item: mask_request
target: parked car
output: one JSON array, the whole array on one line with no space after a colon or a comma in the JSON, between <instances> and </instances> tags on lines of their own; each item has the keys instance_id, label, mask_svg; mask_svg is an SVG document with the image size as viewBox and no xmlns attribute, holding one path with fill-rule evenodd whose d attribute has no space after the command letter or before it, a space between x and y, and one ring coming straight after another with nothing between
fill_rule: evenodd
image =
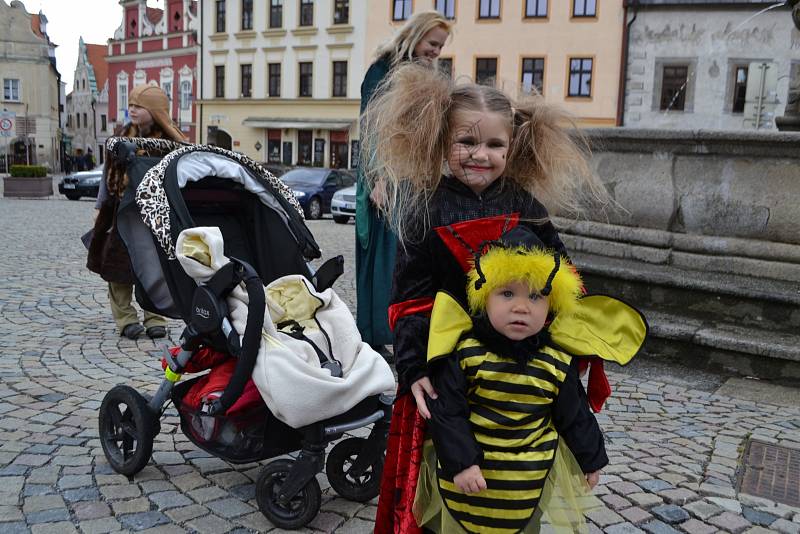
<instances>
[{"instance_id":1,"label":"parked car","mask_svg":"<svg viewBox=\"0 0 800 534\"><path fill-rule=\"evenodd\" d=\"M277 163L262 163L263 166L276 177L280 177L293 167Z\"/></svg>"},{"instance_id":2,"label":"parked car","mask_svg":"<svg viewBox=\"0 0 800 534\"><path fill-rule=\"evenodd\" d=\"M336 223L343 224L348 223L350 217L355 217L356 211L356 185L341 189L334 194L331 203L331 212Z\"/></svg>"},{"instance_id":3,"label":"parked car","mask_svg":"<svg viewBox=\"0 0 800 534\"><path fill-rule=\"evenodd\" d=\"M99 167L89 171L76 172L66 176L59 182L58 187L59 193L63 194L70 200L78 200L82 197L97 197L100 183L103 175L103 168Z\"/></svg>"},{"instance_id":4,"label":"parked car","mask_svg":"<svg viewBox=\"0 0 800 534\"><path fill-rule=\"evenodd\" d=\"M330 212L332 197L337 190L355 184L355 179L349 171L342 169L312 168L301 167L288 171L279 178L291 188L304 211L307 219L320 219L324 213Z\"/></svg>"}]
</instances>

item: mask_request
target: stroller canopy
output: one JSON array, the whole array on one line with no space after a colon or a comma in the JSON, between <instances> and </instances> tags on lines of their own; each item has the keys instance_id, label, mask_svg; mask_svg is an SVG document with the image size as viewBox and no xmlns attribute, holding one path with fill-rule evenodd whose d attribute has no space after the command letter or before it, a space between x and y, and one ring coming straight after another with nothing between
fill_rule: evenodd
<instances>
[{"instance_id":1,"label":"stroller canopy","mask_svg":"<svg viewBox=\"0 0 800 534\"><path fill-rule=\"evenodd\" d=\"M241 154L206 145L187 145L159 139L113 138L106 144L114 162L125 167L129 183L117 212L117 227L130 255L133 272L137 280L137 299L142 306L153 312L189 321L191 300L197 283L185 274L175 255L175 241L182 230L199 226L218 226L225 241L225 254L247 262L255 268L264 284L287 274L311 275L306 261L320 257L320 250L303 220L302 211L291 190L258 163Z\"/></svg>"}]
</instances>

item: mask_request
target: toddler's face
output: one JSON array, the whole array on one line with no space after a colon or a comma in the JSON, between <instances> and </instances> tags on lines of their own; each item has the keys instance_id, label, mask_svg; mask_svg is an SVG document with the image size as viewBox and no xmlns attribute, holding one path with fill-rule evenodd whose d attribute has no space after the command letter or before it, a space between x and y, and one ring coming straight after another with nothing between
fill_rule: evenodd
<instances>
[{"instance_id":1,"label":"toddler's face","mask_svg":"<svg viewBox=\"0 0 800 534\"><path fill-rule=\"evenodd\" d=\"M453 137L447 160L451 173L459 180L470 188L476 195L480 195L483 191L503 174L510 142L511 130L506 118L499 113L479 111L468 111L464 110L455 112L451 122Z\"/></svg>"},{"instance_id":2,"label":"toddler's face","mask_svg":"<svg viewBox=\"0 0 800 534\"><path fill-rule=\"evenodd\" d=\"M541 331L547 318L549 307L549 299L535 291L532 292L527 284L521 281L514 281L496 289L489 294L486 307L489 320L495 330L511 340L518 341L536 334Z\"/></svg>"}]
</instances>

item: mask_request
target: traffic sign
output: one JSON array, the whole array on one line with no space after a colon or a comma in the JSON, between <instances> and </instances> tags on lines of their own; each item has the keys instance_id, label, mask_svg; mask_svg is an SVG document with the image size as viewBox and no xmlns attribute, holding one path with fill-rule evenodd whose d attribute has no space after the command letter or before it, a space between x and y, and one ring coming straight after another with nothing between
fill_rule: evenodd
<instances>
[{"instance_id":1,"label":"traffic sign","mask_svg":"<svg viewBox=\"0 0 800 534\"><path fill-rule=\"evenodd\" d=\"M15 135L15 120L16 116L15 112L7 112L3 111L5 112L0 112L0 137L11 137Z\"/></svg>"}]
</instances>

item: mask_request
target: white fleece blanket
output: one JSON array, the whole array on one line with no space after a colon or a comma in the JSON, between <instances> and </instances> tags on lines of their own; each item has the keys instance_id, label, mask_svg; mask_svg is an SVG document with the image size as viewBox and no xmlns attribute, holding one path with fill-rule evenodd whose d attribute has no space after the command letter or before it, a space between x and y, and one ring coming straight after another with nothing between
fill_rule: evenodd
<instances>
[{"instance_id":1,"label":"white fleece blanket","mask_svg":"<svg viewBox=\"0 0 800 534\"><path fill-rule=\"evenodd\" d=\"M290 426L297 428L342 414L367 397L381 393L394 394L396 387L391 369L383 358L362 341L354 319L346 305L331 288L318 293L309 281L300 275L290 275L275 280L264 289L267 305L261 344L252 378L266 404L276 417ZM199 282L205 282L228 261L223 252L223 239L218 227L198 227L182 231L176 243L176 256L187 274ZM296 339L278 330L276 324L292 319L304 327L303 334L328 356L338 361L342 365L343 377L335 377L321 365L317 354L308 342ZM247 317L247 293L241 285L232 291L227 300L232 325L240 335L244 333Z\"/></svg>"}]
</instances>

